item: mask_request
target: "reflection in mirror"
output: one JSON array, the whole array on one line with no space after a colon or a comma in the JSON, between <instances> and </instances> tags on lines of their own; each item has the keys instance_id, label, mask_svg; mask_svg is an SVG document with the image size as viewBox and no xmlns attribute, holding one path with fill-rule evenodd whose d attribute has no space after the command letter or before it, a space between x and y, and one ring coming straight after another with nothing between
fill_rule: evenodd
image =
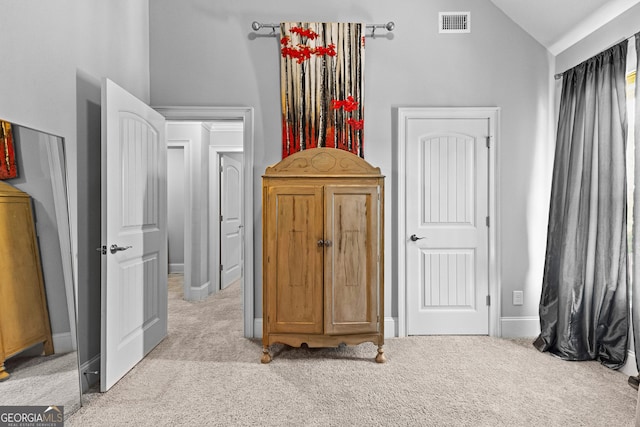
<instances>
[{"instance_id":1,"label":"reflection in mirror","mask_svg":"<svg viewBox=\"0 0 640 427\"><path fill-rule=\"evenodd\" d=\"M30 196L39 252L43 285L36 285L45 292L46 309L39 310L35 300L32 305L25 295L29 273L19 272L9 285L8 280L0 280L0 295L14 295L0 302L0 309L5 314L0 314L0 372L4 360L5 377L0 383L0 406L64 406L65 418L80 407L81 401L76 328L76 302L73 281L64 150L62 138L17 125L11 125L18 177L7 179L1 182ZM25 320L38 317L38 313L44 313L51 333L51 341L42 339L34 345L33 337L18 337L26 331ZM0 233L15 246L29 240L28 236L16 235L20 232L14 226L10 233ZM0 228L9 222L3 219L0 209ZM16 342L24 342L27 347L22 349ZM29 298L37 299L37 293L31 292ZM9 311L15 313L12 321Z\"/></svg>"}]
</instances>

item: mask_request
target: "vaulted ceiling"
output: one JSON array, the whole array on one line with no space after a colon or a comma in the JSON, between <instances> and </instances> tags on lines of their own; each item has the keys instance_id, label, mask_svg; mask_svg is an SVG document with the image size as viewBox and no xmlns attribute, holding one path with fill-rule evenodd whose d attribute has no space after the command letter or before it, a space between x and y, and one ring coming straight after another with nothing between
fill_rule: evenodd
<instances>
[{"instance_id":1,"label":"vaulted ceiling","mask_svg":"<svg viewBox=\"0 0 640 427\"><path fill-rule=\"evenodd\" d=\"M630 8L640 2L640 0L490 0L501 10L550 51L553 55L557 55L580 40Z\"/></svg>"}]
</instances>

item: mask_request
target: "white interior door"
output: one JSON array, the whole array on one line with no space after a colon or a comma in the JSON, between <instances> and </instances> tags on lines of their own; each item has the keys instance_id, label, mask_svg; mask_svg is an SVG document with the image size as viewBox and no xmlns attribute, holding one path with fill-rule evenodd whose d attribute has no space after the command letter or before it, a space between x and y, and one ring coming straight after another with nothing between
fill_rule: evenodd
<instances>
[{"instance_id":1,"label":"white interior door","mask_svg":"<svg viewBox=\"0 0 640 427\"><path fill-rule=\"evenodd\" d=\"M489 119L447 119L426 118L411 120L407 126L406 173L406 225L407 331L408 335L437 334L488 334L489 320L488 297L489 247L487 222L488 214L488 149L486 143L489 132Z\"/></svg>"},{"instance_id":2,"label":"white interior door","mask_svg":"<svg viewBox=\"0 0 640 427\"><path fill-rule=\"evenodd\" d=\"M221 263L221 289L225 288L241 277L242 267L242 207L243 191L242 178L243 174L242 167L242 153L223 153L220 157L220 165L221 177L220 181L221 241L220 245Z\"/></svg>"},{"instance_id":3,"label":"white interior door","mask_svg":"<svg viewBox=\"0 0 640 427\"><path fill-rule=\"evenodd\" d=\"M167 164L167 148L165 140L165 120L161 115L108 79L102 79L102 250L101 327L101 391L107 391L167 335Z\"/></svg>"}]
</instances>

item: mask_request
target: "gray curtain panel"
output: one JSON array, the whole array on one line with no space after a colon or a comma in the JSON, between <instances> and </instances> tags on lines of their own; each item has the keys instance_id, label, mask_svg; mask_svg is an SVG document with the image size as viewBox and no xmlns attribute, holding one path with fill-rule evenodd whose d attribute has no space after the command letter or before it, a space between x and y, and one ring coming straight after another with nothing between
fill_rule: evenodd
<instances>
[{"instance_id":1,"label":"gray curtain panel","mask_svg":"<svg viewBox=\"0 0 640 427\"><path fill-rule=\"evenodd\" d=\"M541 298L539 309L541 334L533 343L539 351L547 351L567 360L597 360L611 368L618 368L624 364L627 354L629 317L628 290L625 151L626 147L626 112L625 69L627 45L624 41L564 73L552 184L546 255Z\"/></svg>"},{"instance_id":2,"label":"gray curtain panel","mask_svg":"<svg viewBox=\"0 0 640 427\"><path fill-rule=\"evenodd\" d=\"M632 281L634 285L631 292L632 298L632 311L633 323L634 343L636 359L636 365L640 373L640 267L640 261L633 262ZM634 183L640 182L640 85L638 82L636 74L635 95L635 121L634 126L635 156ZM634 186L634 195L633 226L634 230L633 247L633 252L636 259L640 253L640 185ZM640 33L635 35L635 44L637 60L636 67L636 73L637 73L640 66ZM640 412L640 399L638 409ZM640 416L636 419L640 420Z\"/></svg>"}]
</instances>

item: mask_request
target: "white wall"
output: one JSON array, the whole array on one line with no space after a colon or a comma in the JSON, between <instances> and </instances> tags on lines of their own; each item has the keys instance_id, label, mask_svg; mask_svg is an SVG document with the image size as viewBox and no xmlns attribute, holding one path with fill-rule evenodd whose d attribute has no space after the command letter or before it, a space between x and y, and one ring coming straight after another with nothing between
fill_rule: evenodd
<instances>
[{"instance_id":1,"label":"white wall","mask_svg":"<svg viewBox=\"0 0 640 427\"><path fill-rule=\"evenodd\" d=\"M0 118L63 137L67 159L72 241L78 290L79 346L81 362L87 370L99 365L100 339L100 254L95 250L100 244L100 78L107 76L145 102L150 98L148 0L36 0L28 1L0 0L0 48L4 63L0 70Z\"/></svg>"},{"instance_id":2,"label":"white wall","mask_svg":"<svg viewBox=\"0 0 640 427\"><path fill-rule=\"evenodd\" d=\"M150 60L152 105L181 105L250 106L255 108L254 195L255 314L261 317L261 203L260 178L266 167L280 160L279 42L266 31L254 34L250 27L252 20L273 24L285 20L385 22L394 21L397 28L387 37L367 38L365 74L365 159L379 167L387 177L385 280L386 286L385 316L396 316L398 259L395 250L397 214L394 191L400 171L396 170L393 119L395 106L497 106L502 108L499 189L502 204L497 222L502 245L503 316L536 322L544 257L550 169L544 166L553 145L549 137L551 86L550 70L552 61L546 50L487 0L406 0L399 3L386 0L327 0L317 3L288 0L248 0L241 2L217 2L156 0L150 3ZM437 31L438 11L471 11L472 33L467 35L439 35ZM525 290L525 305L511 306L511 292L518 289Z\"/></svg>"},{"instance_id":3,"label":"white wall","mask_svg":"<svg viewBox=\"0 0 640 427\"><path fill-rule=\"evenodd\" d=\"M623 40L632 36L640 30L640 4L638 4L567 49L557 55L555 73L561 73L575 66L606 49Z\"/></svg>"}]
</instances>

